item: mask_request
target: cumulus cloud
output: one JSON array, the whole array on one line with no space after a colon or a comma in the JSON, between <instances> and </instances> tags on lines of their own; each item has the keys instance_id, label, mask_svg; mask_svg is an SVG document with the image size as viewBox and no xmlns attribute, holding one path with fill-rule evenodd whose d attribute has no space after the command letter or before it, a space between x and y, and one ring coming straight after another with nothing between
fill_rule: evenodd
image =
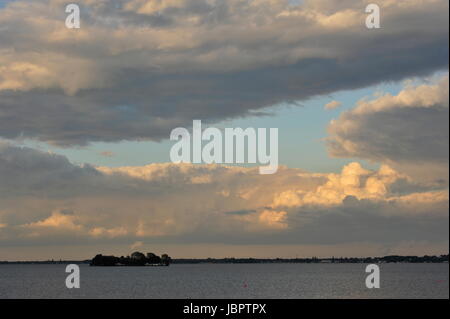
<instances>
[{"instance_id":1,"label":"cumulus cloud","mask_svg":"<svg viewBox=\"0 0 450 319\"><path fill-rule=\"evenodd\" d=\"M340 174L335 173L327 174L326 181L312 191L306 191L300 187L298 190L293 189L277 194L274 199L273 206L277 206L298 207L306 205L319 205L326 206L340 204L349 196L361 199L383 199L388 193L389 186L395 182L401 180L407 180L407 176L403 176L387 166L383 166L376 172L364 169L359 163L354 162L345 166Z\"/></svg>"},{"instance_id":2,"label":"cumulus cloud","mask_svg":"<svg viewBox=\"0 0 450 319\"><path fill-rule=\"evenodd\" d=\"M74 222L75 217L72 215L68 214L64 214L60 212L53 212L50 217L46 218L43 220L24 225L25 227L34 228L49 227L49 228L72 229L78 229L81 227Z\"/></svg>"},{"instance_id":3,"label":"cumulus cloud","mask_svg":"<svg viewBox=\"0 0 450 319\"><path fill-rule=\"evenodd\" d=\"M341 102L334 100L330 102L325 105L324 107L326 110L330 110L335 109L341 106L342 104Z\"/></svg>"},{"instance_id":4,"label":"cumulus cloud","mask_svg":"<svg viewBox=\"0 0 450 319\"><path fill-rule=\"evenodd\" d=\"M376 170L366 169L356 162L345 165L340 173L313 173L281 166L274 175L260 175L257 168L215 165L201 165L162 163L138 167L111 168L73 165L65 157L3 143L0 148L0 237L2 245L35 244L57 242L63 245L114 243L128 246L132 243L147 242L158 243L237 244L241 245L268 244L327 245L341 243L369 243L395 246L406 241L437 243L448 242L448 189L428 184L421 184L385 165Z\"/></svg>"},{"instance_id":5,"label":"cumulus cloud","mask_svg":"<svg viewBox=\"0 0 450 319\"><path fill-rule=\"evenodd\" d=\"M167 1L145 0L127 0L77 1L81 6L82 29L71 30L64 27L66 1L58 0L20 1L9 2L0 12L0 136L8 138L26 137L61 145L85 144L94 141L110 141L167 138L174 127L187 126L195 119L211 122L233 117L261 113L263 108L283 102L302 100L320 94L367 86L383 81L396 80L415 75L424 75L448 66L448 0L409 1L399 3L388 0L378 1L383 15L383 28L375 30L366 30L364 8L371 1L305 1L298 5L290 5L288 0L173 0Z\"/></svg>"},{"instance_id":6,"label":"cumulus cloud","mask_svg":"<svg viewBox=\"0 0 450 319\"><path fill-rule=\"evenodd\" d=\"M352 158L357 157L387 164L413 176L418 176L423 179L427 178L448 180L449 144L449 102L448 75L433 83L407 87L396 95L386 94L371 100L362 100L353 109L343 112L337 119L332 121L329 126L328 149L332 156Z\"/></svg>"}]
</instances>

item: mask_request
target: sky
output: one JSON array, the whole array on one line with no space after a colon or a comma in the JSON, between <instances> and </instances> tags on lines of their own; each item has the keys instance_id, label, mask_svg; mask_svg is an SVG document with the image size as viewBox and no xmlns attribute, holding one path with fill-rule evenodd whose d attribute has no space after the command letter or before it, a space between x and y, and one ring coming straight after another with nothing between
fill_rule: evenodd
<instances>
[{"instance_id":1,"label":"sky","mask_svg":"<svg viewBox=\"0 0 450 319\"><path fill-rule=\"evenodd\" d=\"M0 260L51 259L88 259L98 253L124 255L136 250L166 253L174 257L265 257L362 256L397 254L448 254L448 161L449 157L448 70L448 0L377 1L381 11L381 29L366 29L364 7L372 1L349 0L341 1L321 0L296 2L281 0L125 0L77 1L81 10L81 29L66 29L65 0L0 1ZM279 170L273 175L259 175L258 165L178 164L170 162L170 131L178 126L190 129L195 118L207 126L221 128L279 128Z\"/></svg>"}]
</instances>

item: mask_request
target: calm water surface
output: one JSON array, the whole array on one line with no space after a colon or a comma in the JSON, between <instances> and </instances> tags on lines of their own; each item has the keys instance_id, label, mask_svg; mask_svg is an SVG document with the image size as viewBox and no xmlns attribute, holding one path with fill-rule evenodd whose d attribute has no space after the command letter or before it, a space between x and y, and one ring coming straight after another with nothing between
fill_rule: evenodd
<instances>
[{"instance_id":1,"label":"calm water surface","mask_svg":"<svg viewBox=\"0 0 450 319\"><path fill-rule=\"evenodd\" d=\"M67 289L65 285L65 265L0 265L0 298L449 298L449 264L381 264L381 289L366 289L365 284L365 264L199 264L197 265L172 265L168 267L90 267L86 265L80 265L81 289Z\"/></svg>"}]
</instances>

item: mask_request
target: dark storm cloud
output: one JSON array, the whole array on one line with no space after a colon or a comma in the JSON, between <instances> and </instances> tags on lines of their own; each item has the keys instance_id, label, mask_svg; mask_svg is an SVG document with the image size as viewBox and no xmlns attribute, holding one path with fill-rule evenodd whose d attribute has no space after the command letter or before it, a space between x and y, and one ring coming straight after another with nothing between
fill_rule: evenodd
<instances>
[{"instance_id":1,"label":"dark storm cloud","mask_svg":"<svg viewBox=\"0 0 450 319\"><path fill-rule=\"evenodd\" d=\"M11 138L27 137L66 146L92 142L167 138L171 129L180 126L188 126L195 119L211 122L251 114L278 103L301 101L316 95L363 87L385 81L426 74L448 67L448 1L409 2L402 5L381 1L383 28L375 30L365 29L364 3L360 1L332 2L307 2L301 6L289 7L285 1L172 1L164 2L142 1L84 1L82 7L85 17L82 28L76 31L65 29L61 20L62 1L52 0L25 4L21 1L0 11L0 22L4 26L0 31L0 136Z\"/></svg>"}]
</instances>

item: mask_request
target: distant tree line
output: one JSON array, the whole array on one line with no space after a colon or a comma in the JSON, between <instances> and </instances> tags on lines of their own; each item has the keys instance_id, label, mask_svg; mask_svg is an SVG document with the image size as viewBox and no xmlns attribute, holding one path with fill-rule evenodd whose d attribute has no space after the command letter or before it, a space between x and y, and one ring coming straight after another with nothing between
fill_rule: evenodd
<instances>
[{"instance_id":1,"label":"distant tree line","mask_svg":"<svg viewBox=\"0 0 450 319\"><path fill-rule=\"evenodd\" d=\"M366 257L362 258L346 257L319 258L315 257L307 258L274 258L270 259L258 258L224 258L186 259L173 259L166 254L161 255L160 257L152 253L142 254L144 253L136 252L130 255L132 256L122 257L97 255L91 260L74 261L62 260L32 261L0 261L0 264L67 264L71 263L80 264L89 264L97 266L112 266L121 265L140 266L148 264L153 265L186 264L211 263L304 263L448 263L449 259L449 255L431 256L403 256L393 255L381 257Z\"/></svg>"},{"instance_id":2,"label":"distant tree line","mask_svg":"<svg viewBox=\"0 0 450 319\"><path fill-rule=\"evenodd\" d=\"M449 255L431 256L399 256L395 255L380 257L374 257L354 258L344 257L334 258L336 257L328 258L319 258L315 257L307 258L276 258L272 259L252 258L223 258L215 259L217 258L197 259L174 259L171 263L178 264L214 263L289 263L443 263L449 261Z\"/></svg>"},{"instance_id":3,"label":"distant tree line","mask_svg":"<svg viewBox=\"0 0 450 319\"><path fill-rule=\"evenodd\" d=\"M100 254L96 255L92 260L90 264L92 266L136 266L155 265L168 266L171 262L171 258L166 254L161 255L160 257L152 253L148 253L145 255L140 252L135 252L128 256L124 257L124 256L119 257L113 256L104 256Z\"/></svg>"}]
</instances>

